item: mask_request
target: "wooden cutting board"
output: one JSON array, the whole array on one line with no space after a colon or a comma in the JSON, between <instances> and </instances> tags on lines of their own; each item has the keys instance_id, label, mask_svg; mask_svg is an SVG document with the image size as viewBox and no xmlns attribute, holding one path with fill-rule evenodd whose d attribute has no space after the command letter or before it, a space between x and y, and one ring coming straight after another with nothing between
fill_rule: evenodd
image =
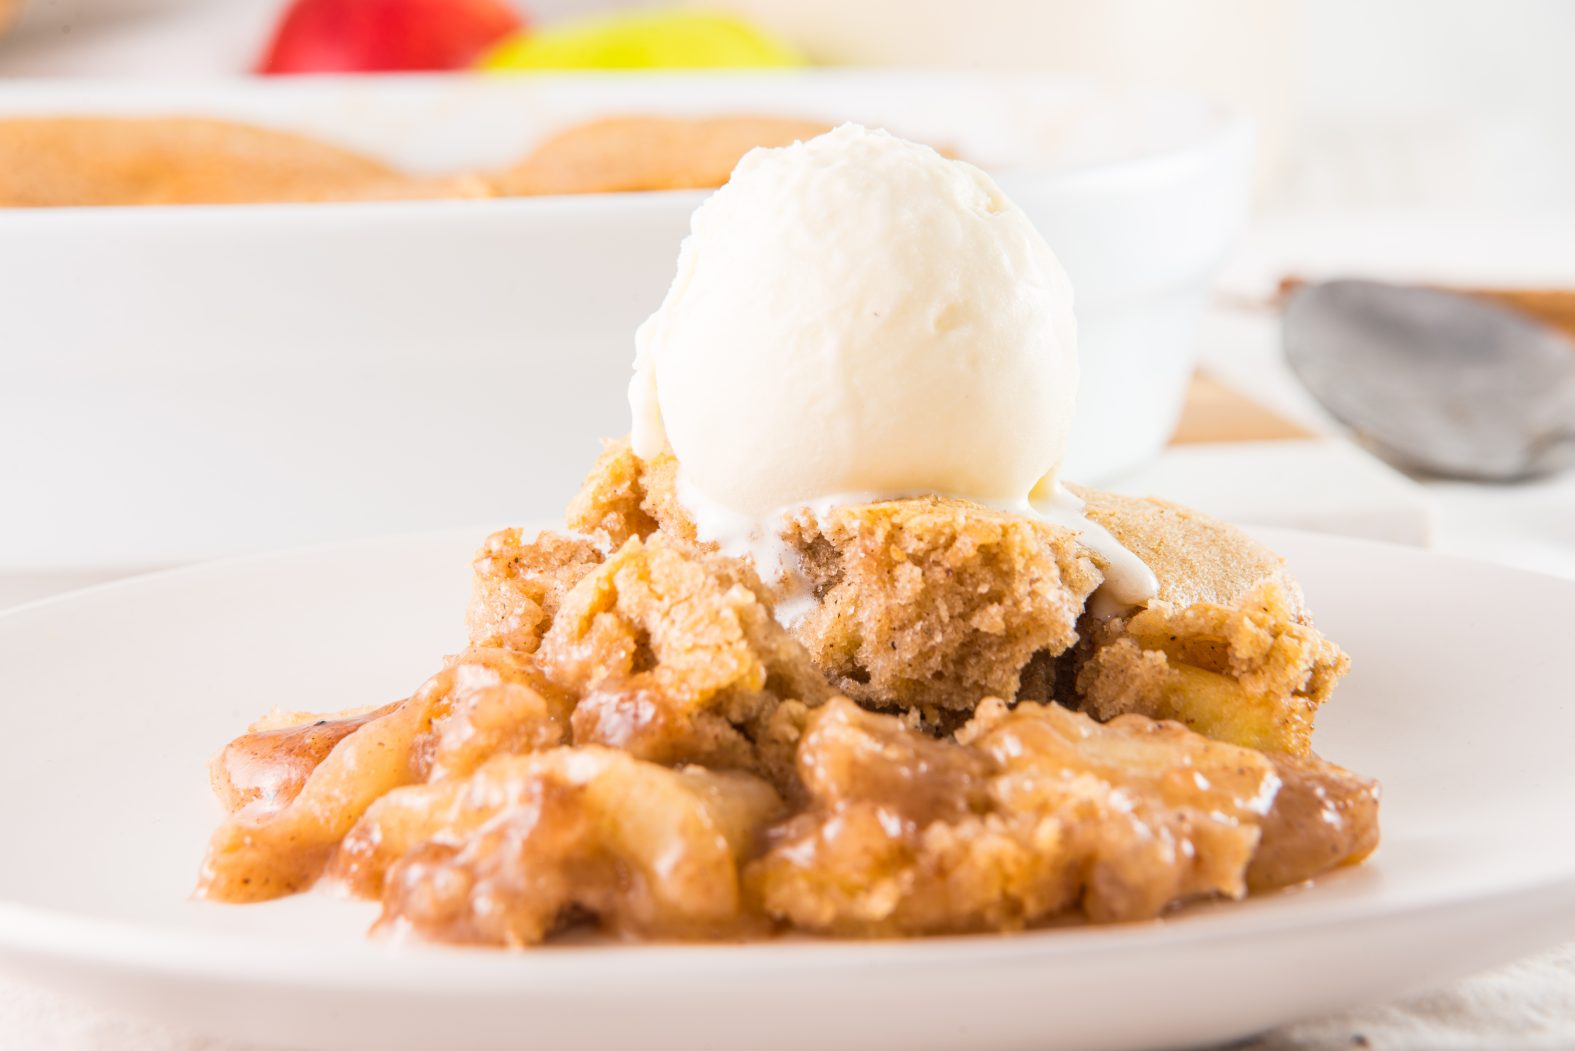
<instances>
[{"instance_id":1,"label":"wooden cutting board","mask_svg":"<svg viewBox=\"0 0 1575 1051\"><path fill-rule=\"evenodd\" d=\"M1202 373L1193 377L1176 431L1171 441L1172 445L1235 442L1315 439L1316 433L1259 404L1240 392Z\"/></svg>"},{"instance_id":2,"label":"wooden cutting board","mask_svg":"<svg viewBox=\"0 0 1575 1051\"><path fill-rule=\"evenodd\" d=\"M1432 535L1432 503L1423 487L1336 434L1323 434L1286 417L1212 377L1200 374L1193 379L1173 443L1146 465L1110 481L1110 488L1136 496L1158 496L1238 524L1310 530L1415 545L1427 545Z\"/></svg>"}]
</instances>

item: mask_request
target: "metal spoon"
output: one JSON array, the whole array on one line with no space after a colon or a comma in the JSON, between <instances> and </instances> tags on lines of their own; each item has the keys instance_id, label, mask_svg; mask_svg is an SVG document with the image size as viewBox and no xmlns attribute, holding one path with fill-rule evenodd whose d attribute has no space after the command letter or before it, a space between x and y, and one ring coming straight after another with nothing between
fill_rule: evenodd
<instances>
[{"instance_id":1,"label":"metal spoon","mask_svg":"<svg viewBox=\"0 0 1575 1051\"><path fill-rule=\"evenodd\" d=\"M1282 335L1285 354L1298 377L1326 408L1380 454L1402 466L1441 475L1481 480L1513 481L1575 467L1575 342L1530 316L1465 294L1362 280L1341 280L1297 287L1285 306Z\"/></svg>"}]
</instances>

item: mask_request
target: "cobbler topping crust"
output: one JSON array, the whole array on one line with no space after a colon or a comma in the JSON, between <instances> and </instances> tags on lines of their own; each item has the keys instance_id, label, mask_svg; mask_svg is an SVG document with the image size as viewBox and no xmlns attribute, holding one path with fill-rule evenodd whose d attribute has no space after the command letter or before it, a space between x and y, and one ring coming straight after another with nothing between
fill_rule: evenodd
<instances>
[{"instance_id":1,"label":"cobbler topping crust","mask_svg":"<svg viewBox=\"0 0 1575 1051\"><path fill-rule=\"evenodd\" d=\"M471 646L481 648L505 648L527 653L534 652L568 590L603 561L604 551L589 539L546 532L527 540L519 529L507 529L491 535L473 561L473 595L467 618Z\"/></svg>"},{"instance_id":2,"label":"cobbler topping crust","mask_svg":"<svg viewBox=\"0 0 1575 1051\"><path fill-rule=\"evenodd\" d=\"M793 633L840 692L865 704L885 708L972 710L982 696L1016 696L1026 665L1040 651L1055 656L1070 648L1078 637L1076 625L1088 598L1103 578L1073 535L1037 520L951 499L921 498L833 509L821 520L806 513L790 520L789 539L801 560L818 602Z\"/></svg>"},{"instance_id":3,"label":"cobbler topping crust","mask_svg":"<svg viewBox=\"0 0 1575 1051\"><path fill-rule=\"evenodd\" d=\"M1280 582L1270 577L1229 605L1201 602L1177 608L1159 602L1128 617L1113 618L1092 632L1092 645L1076 676L1083 709L1101 720L1128 712L1179 721L1202 734L1254 748L1305 755L1310 750L1315 714L1349 666L1349 658L1302 618L1298 595L1288 594Z\"/></svg>"}]
</instances>

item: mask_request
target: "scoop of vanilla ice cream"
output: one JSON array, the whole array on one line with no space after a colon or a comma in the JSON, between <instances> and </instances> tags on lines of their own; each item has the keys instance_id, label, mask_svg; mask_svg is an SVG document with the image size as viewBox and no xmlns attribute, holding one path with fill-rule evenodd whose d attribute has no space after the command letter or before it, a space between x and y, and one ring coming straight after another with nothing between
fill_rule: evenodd
<instances>
[{"instance_id":1,"label":"scoop of vanilla ice cream","mask_svg":"<svg viewBox=\"0 0 1575 1051\"><path fill-rule=\"evenodd\" d=\"M845 494L888 496L935 492L990 503L1019 503L1061 460L1071 426L1078 376L1071 286L1044 238L983 171L883 132L846 124L811 141L747 153L728 182L696 211L665 301L637 333L636 374L631 386L635 451L646 459L670 447L688 491L743 517L763 518L783 508Z\"/></svg>"}]
</instances>

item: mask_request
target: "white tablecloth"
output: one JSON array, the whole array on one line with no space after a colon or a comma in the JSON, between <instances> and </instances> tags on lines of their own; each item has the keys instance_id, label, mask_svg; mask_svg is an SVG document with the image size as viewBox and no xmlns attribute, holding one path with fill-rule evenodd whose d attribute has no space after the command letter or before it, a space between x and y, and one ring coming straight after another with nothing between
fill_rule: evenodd
<instances>
[{"instance_id":1,"label":"white tablecloth","mask_svg":"<svg viewBox=\"0 0 1575 1051\"><path fill-rule=\"evenodd\" d=\"M1366 1048L1408 1051L1568 1051L1575 1046L1575 945L1567 947L1461 982L1452 987L1386 1005L1294 1025L1233 1046L1231 1051L1333 1051L1337 1049Z\"/></svg>"}]
</instances>

